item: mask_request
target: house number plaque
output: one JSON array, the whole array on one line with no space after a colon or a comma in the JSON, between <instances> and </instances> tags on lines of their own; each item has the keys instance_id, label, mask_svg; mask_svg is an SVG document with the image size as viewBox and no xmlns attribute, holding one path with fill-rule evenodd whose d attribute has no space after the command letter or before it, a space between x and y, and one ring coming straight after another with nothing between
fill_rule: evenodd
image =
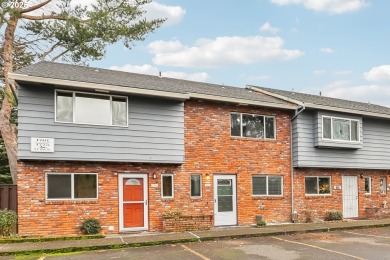
<instances>
[{"instance_id":1,"label":"house number plaque","mask_svg":"<svg viewBox=\"0 0 390 260\"><path fill-rule=\"evenodd\" d=\"M54 152L54 138L38 138L32 137L31 140L31 152L39 152L50 153Z\"/></svg>"}]
</instances>

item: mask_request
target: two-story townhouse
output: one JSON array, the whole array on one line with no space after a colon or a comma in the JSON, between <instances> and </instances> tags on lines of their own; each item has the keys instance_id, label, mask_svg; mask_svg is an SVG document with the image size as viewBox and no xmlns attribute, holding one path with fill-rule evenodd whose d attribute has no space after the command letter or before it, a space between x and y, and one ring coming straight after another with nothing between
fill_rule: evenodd
<instances>
[{"instance_id":1,"label":"two-story townhouse","mask_svg":"<svg viewBox=\"0 0 390 260\"><path fill-rule=\"evenodd\" d=\"M292 203L290 122L298 106L282 99L247 89L86 67L47 62L41 62L22 69L10 75L17 82L19 98L18 111L19 122L18 139L18 229L21 236L44 235L67 235L80 233L79 227L83 220L93 217L100 220L105 234L140 230L163 231L163 215L174 211L189 216L207 216L205 226L242 225L255 224L257 215L263 215L267 221L289 222L291 218Z\"/></svg>"},{"instance_id":2,"label":"two-story townhouse","mask_svg":"<svg viewBox=\"0 0 390 260\"><path fill-rule=\"evenodd\" d=\"M376 105L301 93L251 86L246 88L268 95L295 103L300 107L298 113L293 117L292 129L293 187L293 211L297 212L301 221L304 220L306 214L314 214L314 217L323 219L327 210L343 210L343 218L371 218L390 217L390 108Z\"/></svg>"}]
</instances>

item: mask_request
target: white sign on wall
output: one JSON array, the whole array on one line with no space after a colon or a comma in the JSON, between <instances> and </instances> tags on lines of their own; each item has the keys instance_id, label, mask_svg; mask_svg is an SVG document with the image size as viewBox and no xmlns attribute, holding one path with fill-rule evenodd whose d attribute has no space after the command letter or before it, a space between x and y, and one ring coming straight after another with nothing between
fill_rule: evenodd
<instances>
[{"instance_id":1,"label":"white sign on wall","mask_svg":"<svg viewBox=\"0 0 390 260\"><path fill-rule=\"evenodd\" d=\"M31 152L43 152L50 153L54 152L54 138L38 138L32 137L31 140Z\"/></svg>"}]
</instances>

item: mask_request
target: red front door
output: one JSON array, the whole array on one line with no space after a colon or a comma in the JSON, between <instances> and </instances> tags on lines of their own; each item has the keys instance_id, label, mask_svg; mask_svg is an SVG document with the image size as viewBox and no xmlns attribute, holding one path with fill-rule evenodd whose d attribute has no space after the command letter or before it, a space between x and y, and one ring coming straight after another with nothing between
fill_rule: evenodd
<instances>
[{"instance_id":1,"label":"red front door","mask_svg":"<svg viewBox=\"0 0 390 260\"><path fill-rule=\"evenodd\" d=\"M144 227L145 225L144 220L145 222L144 213L145 202L144 193L144 178L123 178L123 222L123 228L131 228Z\"/></svg>"}]
</instances>

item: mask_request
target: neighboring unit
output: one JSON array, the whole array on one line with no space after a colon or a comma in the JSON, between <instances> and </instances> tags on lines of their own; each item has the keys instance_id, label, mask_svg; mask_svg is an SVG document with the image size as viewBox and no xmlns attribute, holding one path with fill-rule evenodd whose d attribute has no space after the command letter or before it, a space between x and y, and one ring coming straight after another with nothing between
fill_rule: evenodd
<instances>
[{"instance_id":1,"label":"neighboring unit","mask_svg":"<svg viewBox=\"0 0 390 260\"><path fill-rule=\"evenodd\" d=\"M323 219L327 210L343 210L343 218L378 218L390 217L390 210L387 205L389 201L390 181L390 108L367 103L356 102L313 95L259 87L247 87L250 89L295 103L300 107L299 111L292 121L292 152L294 172L293 209L299 214L301 222L305 219L305 215L312 214L317 218Z\"/></svg>"}]
</instances>

